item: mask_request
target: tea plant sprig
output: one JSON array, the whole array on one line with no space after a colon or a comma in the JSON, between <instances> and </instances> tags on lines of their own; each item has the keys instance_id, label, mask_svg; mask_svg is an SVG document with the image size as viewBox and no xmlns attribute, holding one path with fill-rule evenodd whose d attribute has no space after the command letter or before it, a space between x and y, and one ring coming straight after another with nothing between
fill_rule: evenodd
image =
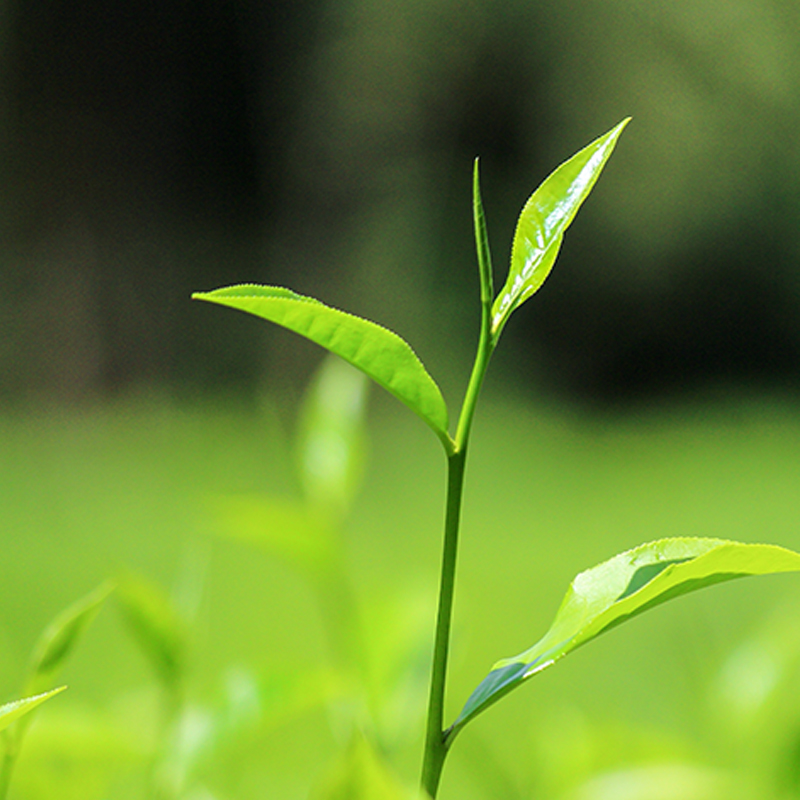
<instances>
[{"instance_id":1,"label":"tea plant sprig","mask_svg":"<svg viewBox=\"0 0 800 800\"><path fill-rule=\"evenodd\" d=\"M447 456L448 474L443 550L421 786L432 799L436 797L445 758L455 738L465 725L497 700L568 653L624 621L674 597L719 582L748 575L800 570L800 554L775 546L743 544L716 539L673 538L641 545L575 577L549 631L537 644L520 655L497 662L468 699L456 721L444 727L444 704L461 506L467 446L478 397L494 349L511 314L541 287L558 255L565 232L592 189L629 120L624 120L557 168L530 197L520 213L512 243L511 262L506 282L495 298L486 222L481 199L477 159L473 175L473 212L480 285L481 325L477 352L454 436L450 437L447 406L438 387L409 345L394 333L378 325L280 287L239 284L192 297L246 311L297 332L350 362L402 401L430 426L441 442Z\"/></svg>"}]
</instances>

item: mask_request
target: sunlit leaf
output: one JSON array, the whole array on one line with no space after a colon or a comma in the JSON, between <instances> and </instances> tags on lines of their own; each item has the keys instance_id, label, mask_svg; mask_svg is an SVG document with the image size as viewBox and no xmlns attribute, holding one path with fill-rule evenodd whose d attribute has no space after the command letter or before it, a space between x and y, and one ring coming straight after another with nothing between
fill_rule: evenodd
<instances>
[{"instance_id":1,"label":"sunlit leaf","mask_svg":"<svg viewBox=\"0 0 800 800\"><path fill-rule=\"evenodd\" d=\"M4 729L21 717L31 711L39 705L62 691L67 687L63 686L53 690L33 696L10 702L4 705L0 706L0 730Z\"/></svg>"},{"instance_id":2,"label":"sunlit leaf","mask_svg":"<svg viewBox=\"0 0 800 800\"><path fill-rule=\"evenodd\" d=\"M304 336L339 356L364 372L421 417L434 431L449 450L448 411L440 390L409 345L394 333L372 322L328 306L319 301L284 288L249 284L227 287L204 293L193 293L193 298L228 306L259 316Z\"/></svg>"},{"instance_id":3,"label":"sunlit leaf","mask_svg":"<svg viewBox=\"0 0 800 800\"><path fill-rule=\"evenodd\" d=\"M312 504L328 511L345 512L359 485L363 474L364 454L366 445L365 416L368 382L364 374L339 358L329 356L323 362L306 394L300 421L296 451L300 475L306 495Z\"/></svg>"},{"instance_id":4,"label":"sunlit leaf","mask_svg":"<svg viewBox=\"0 0 800 800\"><path fill-rule=\"evenodd\" d=\"M556 169L539 187L527 201L519 217L513 241L510 268L506 282L492 305L492 334L495 342L512 312L539 289L549 273L558 254L564 233L593 187L629 119L625 119L613 129L590 144Z\"/></svg>"},{"instance_id":5,"label":"sunlit leaf","mask_svg":"<svg viewBox=\"0 0 800 800\"><path fill-rule=\"evenodd\" d=\"M118 583L117 598L122 616L161 680L170 687L174 687L180 680L183 674L186 643L185 627L167 593L159 586L139 576L125 575Z\"/></svg>"},{"instance_id":6,"label":"sunlit leaf","mask_svg":"<svg viewBox=\"0 0 800 800\"><path fill-rule=\"evenodd\" d=\"M740 577L800 570L800 554L774 545L745 544L717 539L672 538L640 545L580 574L574 579L562 602L551 628L537 644L519 655L497 662L468 700L451 730L452 735L475 716L536 673L540 672L568 653L619 624L670 599L707 586Z\"/></svg>"},{"instance_id":7,"label":"sunlit leaf","mask_svg":"<svg viewBox=\"0 0 800 800\"><path fill-rule=\"evenodd\" d=\"M34 648L31 665L25 687L25 693L38 694L47 686L51 686L80 637L98 613L103 603L114 588L109 584L104 584L62 612L47 626Z\"/></svg>"}]
</instances>

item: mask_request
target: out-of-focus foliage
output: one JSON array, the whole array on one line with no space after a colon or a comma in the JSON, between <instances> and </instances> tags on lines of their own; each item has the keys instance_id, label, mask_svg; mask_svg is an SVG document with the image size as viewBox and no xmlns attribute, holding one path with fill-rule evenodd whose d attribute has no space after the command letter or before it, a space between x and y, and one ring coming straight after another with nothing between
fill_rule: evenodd
<instances>
[{"instance_id":1,"label":"out-of-focus foliage","mask_svg":"<svg viewBox=\"0 0 800 800\"><path fill-rule=\"evenodd\" d=\"M319 495L298 493L286 472L294 460L272 412L243 404L163 405L139 400L78 414L0 417L0 500L5 510L2 535L11 556L1 565L3 680L13 691L41 628L56 609L125 562L165 586L184 556L185 540L212 533L202 597L191 626L181 717L165 774L190 797L248 800L269 796L305 800L313 785L321 791L343 775L342 755L358 729L403 784L417 779L431 618L430 592L436 577L441 468L430 433L404 410L387 404L378 416L366 486L337 533L342 573L355 586L355 638L367 642L351 680L342 680L342 660L330 635L347 637L349 621L314 589L321 560L287 557L266 538L262 550L219 535L222 522L232 531L241 520L204 501L248 491L266 499L285 495L301 505ZM496 655L525 648L550 623L566 584L580 567L651 536L718 534L749 542L770 536L797 549L796 512L800 499L796 468L800 429L793 407L757 402L666 410L623 420L529 407L489 397L474 434L470 501L465 510L448 714L452 720ZM799 647L794 576L736 582L678 599L611 631L518 691L514 702L499 703L459 735L441 797L576 800L648 798L661 786L670 798L783 800L797 785ZM71 689L36 712L12 785L25 799L138 800L146 795L161 714L156 674L110 608L96 619L60 677Z\"/></svg>"}]
</instances>

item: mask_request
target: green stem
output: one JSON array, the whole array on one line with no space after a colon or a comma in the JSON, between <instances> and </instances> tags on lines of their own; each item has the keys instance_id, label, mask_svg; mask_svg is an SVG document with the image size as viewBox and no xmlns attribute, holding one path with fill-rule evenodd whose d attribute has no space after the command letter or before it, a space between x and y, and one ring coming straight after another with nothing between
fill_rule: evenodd
<instances>
[{"instance_id":1,"label":"green stem","mask_svg":"<svg viewBox=\"0 0 800 800\"><path fill-rule=\"evenodd\" d=\"M447 750L443 732L444 710L444 699L454 588L461 499L462 492L466 451L461 449L448 458L448 486L439 606L437 619L427 725L425 751L422 776L422 786L431 798L435 798Z\"/></svg>"},{"instance_id":2,"label":"green stem","mask_svg":"<svg viewBox=\"0 0 800 800\"><path fill-rule=\"evenodd\" d=\"M448 453L448 483L439 603L437 618L421 785L431 798L435 798L448 749L452 739L448 739L444 730L444 702L451 622L453 604L461 503L468 441L478 397L494 347L491 332L492 277L487 235L480 195L476 162L474 176L474 208L475 230L481 287L481 329L478 349L463 404L452 451Z\"/></svg>"}]
</instances>

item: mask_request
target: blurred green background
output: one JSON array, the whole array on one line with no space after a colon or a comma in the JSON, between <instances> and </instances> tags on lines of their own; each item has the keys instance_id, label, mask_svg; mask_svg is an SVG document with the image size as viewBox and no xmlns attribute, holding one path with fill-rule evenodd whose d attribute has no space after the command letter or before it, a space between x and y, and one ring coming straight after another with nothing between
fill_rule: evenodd
<instances>
[{"instance_id":1,"label":"blurred green background","mask_svg":"<svg viewBox=\"0 0 800 800\"><path fill-rule=\"evenodd\" d=\"M503 278L515 217L530 192L558 163L629 114L634 120L569 235L547 285L506 328L479 413L469 468L450 702L451 715L493 662L528 647L545 629L574 573L641 541L669 535L708 535L797 546L800 342L800 6L791 0L536 2L327 0L62 4L3 0L0 60L0 538L0 674L3 697L14 698L29 650L54 613L121 569L133 570L193 601L190 694L203 708L220 706L252 678L259 710L183 795L192 800L307 796L346 743L349 713L322 684L292 688L284 675L331 662L326 616L307 579L283 559L221 536L214 505L221 496L299 496L290 461L297 404L321 355L313 346L258 321L188 300L190 292L237 282L279 283L383 323L410 340L441 385L454 413L466 378L478 321L469 188L472 158L481 156L483 190L498 280ZM645 800L793 797L800 793L797 583L791 576L732 584L683 599L604 637L486 714L459 741L444 774L442 798ZM434 438L377 390L369 400L366 482L343 526L347 573L375 645L363 658L403 669L373 667L377 736L401 779L414 783L420 752L419 726L438 562L445 469ZM148 666L111 611L102 612L64 676L72 688L43 710L20 763L17 797L141 798L155 700Z\"/></svg>"}]
</instances>

